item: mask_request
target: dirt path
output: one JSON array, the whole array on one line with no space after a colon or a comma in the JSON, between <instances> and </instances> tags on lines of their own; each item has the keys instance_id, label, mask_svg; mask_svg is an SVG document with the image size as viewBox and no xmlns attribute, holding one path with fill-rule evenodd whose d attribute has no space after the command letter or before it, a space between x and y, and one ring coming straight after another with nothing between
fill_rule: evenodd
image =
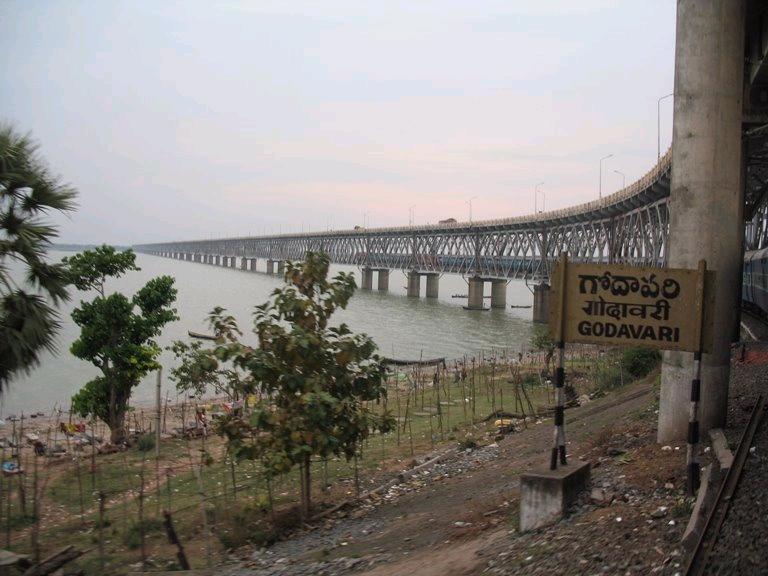
<instances>
[{"instance_id":1,"label":"dirt path","mask_svg":"<svg viewBox=\"0 0 768 576\"><path fill-rule=\"evenodd\" d=\"M486 564L481 552L516 528L518 488L521 473L546 463L552 435L551 420L545 420L521 433L508 436L499 442L472 452L460 452L453 460L443 463L384 495L383 502L377 505L363 505L341 518L277 544L268 550L252 553L236 567L231 567L225 573L235 576L295 575L316 573L339 574L353 572L381 576L409 574L427 575L468 574L476 573ZM569 458L574 459L585 455L593 448L593 437L601 430L649 406L651 387L648 381L641 381L611 395L565 412Z\"/></svg>"}]
</instances>

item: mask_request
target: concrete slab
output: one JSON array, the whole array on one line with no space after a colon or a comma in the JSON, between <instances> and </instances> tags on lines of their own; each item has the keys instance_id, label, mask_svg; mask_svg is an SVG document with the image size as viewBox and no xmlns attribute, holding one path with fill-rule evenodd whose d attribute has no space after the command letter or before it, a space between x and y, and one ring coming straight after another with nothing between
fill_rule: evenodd
<instances>
[{"instance_id":1,"label":"concrete slab","mask_svg":"<svg viewBox=\"0 0 768 576\"><path fill-rule=\"evenodd\" d=\"M728 445L728 442L723 433L722 429L716 428L718 429L711 429L709 432L712 447L719 462L720 468L723 473L726 473L731 467L733 463L733 455Z\"/></svg>"},{"instance_id":2,"label":"concrete slab","mask_svg":"<svg viewBox=\"0 0 768 576\"><path fill-rule=\"evenodd\" d=\"M535 529L555 523L564 516L569 505L574 502L578 495L588 487L590 480L590 466L588 462L575 461L570 464L562 466L555 470L544 469L525 473L521 475L520 499L520 528L522 532Z\"/></svg>"}]
</instances>

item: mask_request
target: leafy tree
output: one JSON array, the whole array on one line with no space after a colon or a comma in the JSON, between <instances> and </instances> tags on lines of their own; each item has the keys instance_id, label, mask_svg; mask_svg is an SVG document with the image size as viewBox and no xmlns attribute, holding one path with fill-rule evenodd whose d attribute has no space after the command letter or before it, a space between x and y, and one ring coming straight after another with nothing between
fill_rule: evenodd
<instances>
[{"instance_id":1,"label":"leafy tree","mask_svg":"<svg viewBox=\"0 0 768 576\"><path fill-rule=\"evenodd\" d=\"M535 349L545 351L545 365L546 375L549 375L550 371L550 365L555 349L555 344L549 331L547 328L537 327L531 340L531 343Z\"/></svg>"},{"instance_id":2,"label":"leafy tree","mask_svg":"<svg viewBox=\"0 0 768 576\"><path fill-rule=\"evenodd\" d=\"M80 337L72 344L71 351L74 356L90 362L102 371L102 375L88 382L72 399L73 410L83 416L91 414L104 421L110 428L112 442L117 444L125 441L125 417L132 390L148 372L159 368L156 358L162 350L153 339L159 335L164 325L178 318L172 305L177 295L173 278L165 276L152 279L131 298L119 293L106 294L105 285L107 278L116 278L129 271L140 270L135 264L135 254L130 250L121 253L109 246L102 246L63 260L69 270L73 284L82 290L95 290L98 295L90 302L84 302L72 312L72 318L81 329Z\"/></svg>"},{"instance_id":3,"label":"leafy tree","mask_svg":"<svg viewBox=\"0 0 768 576\"><path fill-rule=\"evenodd\" d=\"M253 348L240 342L235 331L219 338L209 354L222 361L230 361L253 377L242 381L242 394L261 392L260 399L248 417L230 415L220 420L220 432L228 438L230 449L240 458L259 459L269 475L287 473L296 465L300 466L302 513L308 516L311 503L310 463L313 456L343 455L350 460L356 453L360 442L376 429L386 432L393 423L390 414L376 415L366 404L378 401L386 394L382 365L374 343L367 335L354 335L345 324L332 328L328 323L335 310L346 307L356 288L352 274L341 273L332 280L328 280L329 257L320 253L308 253L305 262L287 265L285 286L275 290L267 303L256 307L254 332L260 345ZM210 319L213 324L227 324L225 317L214 309Z\"/></svg>"},{"instance_id":4,"label":"leafy tree","mask_svg":"<svg viewBox=\"0 0 768 576\"><path fill-rule=\"evenodd\" d=\"M203 348L203 343L199 341L188 343L176 340L168 349L174 353L178 364L170 373L171 380L175 381L178 392L200 398L211 388L218 394L224 394L231 400L238 400L244 387L253 387L243 381L244 375L230 362L223 362L217 358L211 349ZM208 319L215 341L220 344L238 342L238 337L242 335L233 316L224 314L225 309L217 307L212 310Z\"/></svg>"},{"instance_id":5,"label":"leafy tree","mask_svg":"<svg viewBox=\"0 0 768 576\"><path fill-rule=\"evenodd\" d=\"M18 134L12 127L0 124L0 388L4 388L14 376L37 365L42 350L55 351L54 338L59 325L58 315L53 307L67 298L67 277L63 265L46 262L46 256L53 240L58 236L57 229L43 217L53 211L67 213L74 209L75 190L50 172L38 154L37 145L29 135ZM24 267L24 278L22 283L11 278L9 269L12 261L20 262Z\"/></svg>"}]
</instances>

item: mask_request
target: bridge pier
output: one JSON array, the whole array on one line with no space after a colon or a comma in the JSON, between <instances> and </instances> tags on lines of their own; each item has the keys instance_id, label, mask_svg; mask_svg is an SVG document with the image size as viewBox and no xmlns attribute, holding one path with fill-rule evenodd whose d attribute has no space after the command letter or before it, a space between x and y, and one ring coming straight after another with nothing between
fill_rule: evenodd
<instances>
[{"instance_id":1,"label":"bridge pier","mask_svg":"<svg viewBox=\"0 0 768 576\"><path fill-rule=\"evenodd\" d=\"M482 310L484 307L484 281L480 276L476 276L469 279L468 288L468 299L467 308L471 310Z\"/></svg>"},{"instance_id":2,"label":"bridge pier","mask_svg":"<svg viewBox=\"0 0 768 576\"><path fill-rule=\"evenodd\" d=\"M491 308L503 309L506 308L507 300L507 282L504 280L492 280L491 287Z\"/></svg>"},{"instance_id":3,"label":"bridge pier","mask_svg":"<svg viewBox=\"0 0 768 576\"><path fill-rule=\"evenodd\" d=\"M229 259L229 267L234 268L236 268L237 263L236 260L237 260L236 257L232 256L230 256Z\"/></svg>"},{"instance_id":4,"label":"bridge pier","mask_svg":"<svg viewBox=\"0 0 768 576\"><path fill-rule=\"evenodd\" d=\"M214 262L213 260L214 265L219 266L221 265L221 256L219 255L215 255L214 258Z\"/></svg>"},{"instance_id":5,"label":"bridge pier","mask_svg":"<svg viewBox=\"0 0 768 576\"><path fill-rule=\"evenodd\" d=\"M247 270L248 264L248 260L246 257L242 257L240 266L241 270Z\"/></svg>"},{"instance_id":6,"label":"bridge pier","mask_svg":"<svg viewBox=\"0 0 768 576\"><path fill-rule=\"evenodd\" d=\"M256 272L257 270L257 259L255 258L251 258L250 261L250 268L249 268L251 272Z\"/></svg>"},{"instance_id":7,"label":"bridge pier","mask_svg":"<svg viewBox=\"0 0 768 576\"><path fill-rule=\"evenodd\" d=\"M407 297L418 298L420 295L420 276L417 271L413 270L408 273L407 290Z\"/></svg>"},{"instance_id":8,"label":"bridge pier","mask_svg":"<svg viewBox=\"0 0 768 576\"><path fill-rule=\"evenodd\" d=\"M378 280L377 289L380 291L388 291L389 283L389 279L390 271L387 269L379 269L378 274Z\"/></svg>"},{"instance_id":9,"label":"bridge pier","mask_svg":"<svg viewBox=\"0 0 768 576\"><path fill-rule=\"evenodd\" d=\"M266 273L269 275L274 275L274 260L270 259L266 259Z\"/></svg>"},{"instance_id":10,"label":"bridge pier","mask_svg":"<svg viewBox=\"0 0 768 576\"><path fill-rule=\"evenodd\" d=\"M673 165L669 205L669 235L667 247L667 263L668 267L696 268L700 259L707 260L707 268L716 271L713 352L702 356L699 413L700 433L705 434L709 429L722 427L726 424L731 342L738 337L740 282L743 264L743 191L742 122L744 88L745 0L678 0L677 9L672 160ZM692 353L664 352L657 441L663 443L686 438L691 400Z\"/></svg>"},{"instance_id":11,"label":"bridge pier","mask_svg":"<svg viewBox=\"0 0 768 576\"><path fill-rule=\"evenodd\" d=\"M361 271L361 290L372 290L373 280L373 270L368 267L364 267Z\"/></svg>"},{"instance_id":12,"label":"bridge pier","mask_svg":"<svg viewBox=\"0 0 768 576\"><path fill-rule=\"evenodd\" d=\"M426 298L438 298L439 290L439 274L426 274Z\"/></svg>"},{"instance_id":13,"label":"bridge pier","mask_svg":"<svg viewBox=\"0 0 768 576\"><path fill-rule=\"evenodd\" d=\"M550 287L550 285L544 282L543 282L534 286L533 319L533 323L547 323L549 320Z\"/></svg>"}]
</instances>

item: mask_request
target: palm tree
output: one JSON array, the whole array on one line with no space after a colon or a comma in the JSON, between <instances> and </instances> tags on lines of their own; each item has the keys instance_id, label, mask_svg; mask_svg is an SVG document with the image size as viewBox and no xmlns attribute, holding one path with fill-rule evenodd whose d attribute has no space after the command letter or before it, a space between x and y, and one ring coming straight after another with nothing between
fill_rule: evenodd
<instances>
[{"instance_id":1,"label":"palm tree","mask_svg":"<svg viewBox=\"0 0 768 576\"><path fill-rule=\"evenodd\" d=\"M54 337L59 326L58 315L53 306L67 298L67 273L64 265L48 263L46 257L52 242L58 235L57 229L45 217L50 211L69 212L75 208L76 190L51 173L37 152L38 146L29 135L21 135L10 125L0 123L0 392L14 376L26 371L38 364L42 350L55 350ZM10 266L13 261L23 266L23 274L10 275Z\"/></svg>"}]
</instances>

